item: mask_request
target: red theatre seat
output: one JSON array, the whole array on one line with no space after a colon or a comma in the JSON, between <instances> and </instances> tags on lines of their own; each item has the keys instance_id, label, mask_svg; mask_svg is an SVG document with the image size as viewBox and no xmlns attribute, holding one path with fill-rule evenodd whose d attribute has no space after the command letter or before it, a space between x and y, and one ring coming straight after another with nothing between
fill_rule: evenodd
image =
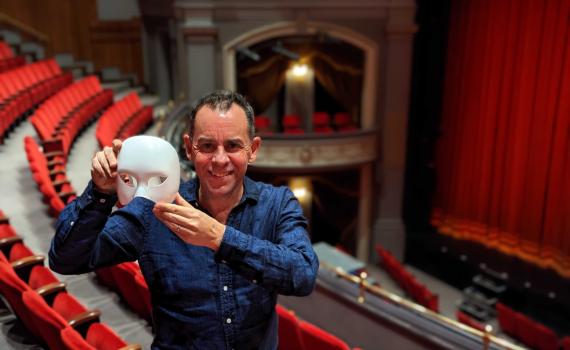
<instances>
[{"instance_id":1,"label":"red theatre seat","mask_svg":"<svg viewBox=\"0 0 570 350\"><path fill-rule=\"evenodd\" d=\"M297 115L289 114L291 115L286 115L283 117L282 124L284 128L284 133L287 134L302 134L305 132L304 131L301 127L301 120L299 116Z\"/></svg>"},{"instance_id":2,"label":"red theatre seat","mask_svg":"<svg viewBox=\"0 0 570 350\"><path fill-rule=\"evenodd\" d=\"M11 265L5 262L0 262L0 292L16 315L24 324L29 331L36 336L39 337L40 333L34 321L34 316L29 313L27 308L24 304L22 298L23 294L27 291L31 291L30 287L18 277L12 268Z\"/></svg>"},{"instance_id":3,"label":"red theatre seat","mask_svg":"<svg viewBox=\"0 0 570 350\"><path fill-rule=\"evenodd\" d=\"M333 118L333 122L334 126L338 131L343 132L358 130L357 126L354 124L349 114L344 112L340 112L335 114Z\"/></svg>"},{"instance_id":4,"label":"red theatre seat","mask_svg":"<svg viewBox=\"0 0 570 350\"><path fill-rule=\"evenodd\" d=\"M135 262L127 262L115 266L112 271L114 280L116 282L119 292L130 308L140 316L146 319L150 319L147 306L137 284L136 279L137 274L140 274L140 268Z\"/></svg>"},{"instance_id":5,"label":"red theatre seat","mask_svg":"<svg viewBox=\"0 0 570 350\"><path fill-rule=\"evenodd\" d=\"M267 134L267 133L271 133L273 132L271 128L271 121L268 116L262 115L257 115L259 116L255 116L255 128L257 132Z\"/></svg>"},{"instance_id":6,"label":"red theatre seat","mask_svg":"<svg viewBox=\"0 0 570 350\"><path fill-rule=\"evenodd\" d=\"M350 348L345 342L331 334L323 330L316 326L306 322L301 321L300 326L304 344L306 349L331 350L350 350Z\"/></svg>"},{"instance_id":7,"label":"red theatre seat","mask_svg":"<svg viewBox=\"0 0 570 350\"><path fill-rule=\"evenodd\" d=\"M49 306L37 292L29 290L23 293L22 299L27 311L33 319L40 332L42 338L47 344L50 349L66 349L61 339L60 332L68 326L68 324L66 320L56 312L49 307Z\"/></svg>"},{"instance_id":8,"label":"red theatre seat","mask_svg":"<svg viewBox=\"0 0 570 350\"><path fill-rule=\"evenodd\" d=\"M501 328L507 335L515 336L516 332L516 328L515 313L512 309L501 303L497 303L496 305L497 317Z\"/></svg>"},{"instance_id":9,"label":"red theatre seat","mask_svg":"<svg viewBox=\"0 0 570 350\"><path fill-rule=\"evenodd\" d=\"M537 334L537 348L541 350L558 350L559 346L559 340L557 334L551 329L541 324L537 324L536 328Z\"/></svg>"},{"instance_id":10,"label":"red theatre seat","mask_svg":"<svg viewBox=\"0 0 570 350\"><path fill-rule=\"evenodd\" d=\"M314 112L313 117L313 129L315 133L322 133L329 134L334 132L334 131L330 125L330 115L326 112Z\"/></svg>"},{"instance_id":11,"label":"red theatre seat","mask_svg":"<svg viewBox=\"0 0 570 350\"><path fill-rule=\"evenodd\" d=\"M278 328L279 348L281 350L311 349L304 346L301 330L299 324L299 322L293 313L280 305L276 305L276 309L278 316L279 330Z\"/></svg>"},{"instance_id":12,"label":"red theatre seat","mask_svg":"<svg viewBox=\"0 0 570 350\"><path fill-rule=\"evenodd\" d=\"M567 336L563 338L561 342L562 350L570 350L570 336Z\"/></svg>"},{"instance_id":13,"label":"red theatre seat","mask_svg":"<svg viewBox=\"0 0 570 350\"><path fill-rule=\"evenodd\" d=\"M516 337L522 341L526 345L532 348L537 348L538 340L536 329L536 325L534 321L523 314L517 312L515 313L516 331Z\"/></svg>"}]
</instances>

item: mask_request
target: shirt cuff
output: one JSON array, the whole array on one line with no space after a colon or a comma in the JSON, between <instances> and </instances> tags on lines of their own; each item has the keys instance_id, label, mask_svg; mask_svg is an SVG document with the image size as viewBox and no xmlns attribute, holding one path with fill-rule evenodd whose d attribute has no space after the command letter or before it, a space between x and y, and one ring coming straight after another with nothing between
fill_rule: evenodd
<instances>
[{"instance_id":1,"label":"shirt cuff","mask_svg":"<svg viewBox=\"0 0 570 350\"><path fill-rule=\"evenodd\" d=\"M96 190L91 180L79 200L80 206L82 209L88 206L93 209L101 211L110 212L117 201L119 197L115 194L107 194Z\"/></svg>"},{"instance_id":2,"label":"shirt cuff","mask_svg":"<svg viewBox=\"0 0 570 350\"><path fill-rule=\"evenodd\" d=\"M250 241L251 237L247 235L240 232L234 228L226 225L226 228L219 248L216 254L217 260L221 260L223 262L232 262L243 261L245 257Z\"/></svg>"}]
</instances>

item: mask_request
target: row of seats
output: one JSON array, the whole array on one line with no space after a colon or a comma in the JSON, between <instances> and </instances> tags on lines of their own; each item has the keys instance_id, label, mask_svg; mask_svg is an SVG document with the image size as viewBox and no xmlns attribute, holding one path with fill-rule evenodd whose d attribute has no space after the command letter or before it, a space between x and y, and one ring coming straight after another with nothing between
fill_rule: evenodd
<instances>
[{"instance_id":1,"label":"row of seats","mask_svg":"<svg viewBox=\"0 0 570 350\"><path fill-rule=\"evenodd\" d=\"M561 348L565 350L570 350L570 336L560 340L555 332L548 327L535 321L521 313L514 310L502 303L497 303L496 308L499 324L503 332L522 342L526 345L534 349L545 350L557 350Z\"/></svg>"},{"instance_id":2,"label":"row of seats","mask_svg":"<svg viewBox=\"0 0 570 350\"><path fill-rule=\"evenodd\" d=\"M18 236L6 217L0 212L0 292L15 314L35 337L43 342L51 349L73 350L96 349L100 350L135 349L141 349L137 344L129 345L112 330L100 322L100 311L87 309L74 297L66 291L66 284L58 280L56 276L44 265L44 257L35 254L24 244L22 238Z\"/></svg>"},{"instance_id":3,"label":"row of seats","mask_svg":"<svg viewBox=\"0 0 570 350\"><path fill-rule=\"evenodd\" d=\"M24 137L24 146L32 176L38 188L44 197L44 201L49 205L49 214L56 218L64 208L66 204L76 198L76 193L71 185L66 173L66 157L61 150L46 154L34 139L30 136Z\"/></svg>"},{"instance_id":4,"label":"row of seats","mask_svg":"<svg viewBox=\"0 0 570 350\"><path fill-rule=\"evenodd\" d=\"M5 42L0 40L0 73L4 72L17 67L24 65L26 62L25 57L21 56L16 56L10 46Z\"/></svg>"},{"instance_id":5,"label":"row of seats","mask_svg":"<svg viewBox=\"0 0 570 350\"><path fill-rule=\"evenodd\" d=\"M55 93L71 83L73 79L71 73L63 73L61 69L54 59L49 59L30 64L11 70L0 75L0 141L2 141L10 128L12 126L40 103Z\"/></svg>"},{"instance_id":6,"label":"row of seats","mask_svg":"<svg viewBox=\"0 0 570 350\"><path fill-rule=\"evenodd\" d=\"M467 314L457 309L456 314L456 318L459 322L481 331L485 331L485 325L475 319Z\"/></svg>"},{"instance_id":7,"label":"row of seats","mask_svg":"<svg viewBox=\"0 0 570 350\"><path fill-rule=\"evenodd\" d=\"M109 288L117 292L132 310L150 323L152 323L152 308L149 288L143 276L139 266L136 262L127 262L99 269L95 271L100 282Z\"/></svg>"},{"instance_id":8,"label":"row of seats","mask_svg":"<svg viewBox=\"0 0 570 350\"><path fill-rule=\"evenodd\" d=\"M312 118L313 128L313 132L321 134L330 134L336 132L346 132L358 130L358 128L351 118L349 114L342 112L336 113L332 119L328 112L314 112ZM305 132L302 126L302 121L300 115L290 114L284 116L282 120L283 133L292 135L297 134L304 134ZM255 116L255 126L257 131L262 134L270 134L274 132L270 118L264 115Z\"/></svg>"},{"instance_id":9,"label":"row of seats","mask_svg":"<svg viewBox=\"0 0 570 350\"><path fill-rule=\"evenodd\" d=\"M332 350L350 350L350 348L345 342L331 334L312 324L298 319L293 312L277 304L276 309L279 321L279 327L278 331L279 345L279 350L301 350L305 349Z\"/></svg>"},{"instance_id":10,"label":"row of seats","mask_svg":"<svg viewBox=\"0 0 570 350\"><path fill-rule=\"evenodd\" d=\"M438 295L432 292L424 285L417 281L413 275L387 250L377 244L375 249L380 259L381 265L408 295L419 304L437 313L439 309L439 300Z\"/></svg>"},{"instance_id":11,"label":"row of seats","mask_svg":"<svg viewBox=\"0 0 570 350\"><path fill-rule=\"evenodd\" d=\"M97 117L101 111L110 105L113 101L113 94L112 90L103 90L97 77L95 76L90 76L78 81L62 90L40 106L31 117L31 122L35 129L43 144L45 151L49 152L57 150L62 151L67 155L74 140L81 130L88 125L90 121Z\"/></svg>"},{"instance_id":12,"label":"row of seats","mask_svg":"<svg viewBox=\"0 0 570 350\"><path fill-rule=\"evenodd\" d=\"M101 148L107 146L111 146L114 139L119 139L123 140L131 136L138 134L148 127L152 123L153 117L153 108L150 106L143 106L138 95L134 92L129 94L106 110L99 120L97 126L96 133L96 137Z\"/></svg>"}]
</instances>

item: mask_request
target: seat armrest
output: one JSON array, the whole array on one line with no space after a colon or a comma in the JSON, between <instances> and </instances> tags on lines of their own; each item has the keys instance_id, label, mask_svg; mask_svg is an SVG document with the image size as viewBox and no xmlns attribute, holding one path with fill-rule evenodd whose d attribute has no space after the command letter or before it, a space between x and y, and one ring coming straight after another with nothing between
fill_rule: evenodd
<instances>
[{"instance_id":1,"label":"seat armrest","mask_svg":"<svg viewBox=\"0 0 570 350\"><path fill-rule=\"evenodd\" d=\"M120 348L117 350L140 350L142 349L140 344L130 344L128 345Z\"/></svg>"},{"instance_id":2,"label":"seat armrest","mask_svg":"<svg viewBox=\"0 0 570 350\"><path fill-rule=\"evenodd\" d=\"M100 318L101 312L97 309L89 310L77 315L68 321L69 325L81 334L85 338L88 330L91 324L100 322Z\"/></svg>"},{"instance_id":3,"label":"seat armrest","mask_svg":"<svg viewBox=\"0 0 570 350\"><path fill-rule=\"evenodd\" d=\"M35 291L45 299L52 295L53 295L66 290L66 284L67 283L59 281L61 282L54 282L38 288ZM47 303L50 304L51 306L51 303Z\"/></svg>"}]
</instances>

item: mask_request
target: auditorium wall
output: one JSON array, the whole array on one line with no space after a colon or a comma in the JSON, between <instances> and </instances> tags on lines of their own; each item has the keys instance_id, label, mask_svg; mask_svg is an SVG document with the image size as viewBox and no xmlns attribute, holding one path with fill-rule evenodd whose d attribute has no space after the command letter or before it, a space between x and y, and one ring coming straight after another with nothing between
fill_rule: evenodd
<instances>
[{"instance_id":1,"label":"auditorium wall","mask_svg":"<svg viewBox=\"0 0 570 350\"><path fill-rule=\"evenodd\" d=\"M0 2L0 12L1 12L46 35L50 40L44 47L47 57L60 53L72 53L76 61L81 60L93 61L96 70L106 67L113 66L118 68L125 73L135 73L140 81L144 81L141 42L141 29L140 20L123 18L127 15L134 13L132 8L116 1L99 3L95 0L5 0ZM111 6L116 6L117 16L111 21L106 21L113 10ZM98 16L99 12L104 15L103 19Z\"/></svg>"}]
</instances>

